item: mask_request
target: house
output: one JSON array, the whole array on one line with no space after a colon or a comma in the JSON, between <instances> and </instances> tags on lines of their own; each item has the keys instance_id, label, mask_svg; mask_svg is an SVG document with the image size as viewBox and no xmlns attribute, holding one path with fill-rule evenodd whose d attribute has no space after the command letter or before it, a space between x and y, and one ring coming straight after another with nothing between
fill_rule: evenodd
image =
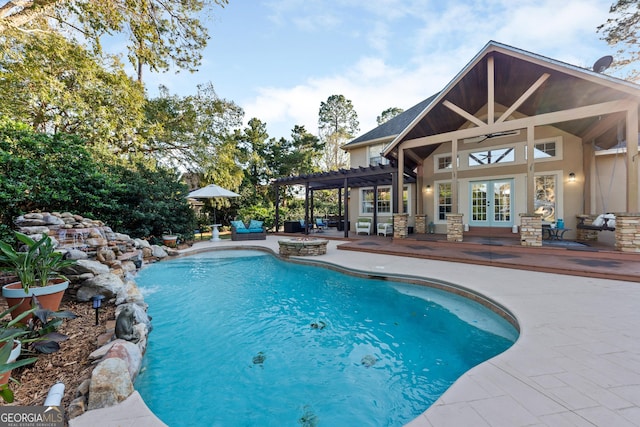
<instances>
[{"instance_id":1,"label":"house","mask_svg":"<svg viewBox=\"0 0 640 427\"><path fill-rule=\"evenodd\" d=\"M575 238L579 214L634 213L639 212L638 151L638 105L640 101L640 86L590 70L574 66L492 41L440 92L344 146L350 152L352 165L366 165L382 157L398 165L399 170L410 169L416 172L416 187L399 180L396 188L409 202L408 226L415 225L416 219L424 215L433 222L439 232L447 232L447 214L461 214L464 227L513 228L521 225L522 216L539 213L543 224L552 224L561 219ZM362 187L352 200L353 209L365 214L369 189Z\"/></svg>"},{"instance_id":2,"label":"house","mask_svg":"<svg viewBox=\"0 0 640 427\"><path fill-rule=\"evenodd\" d=\"M640 102L640 86L596 71L571 65L506 45L491 41L464 67L444 89L389 121L349 142L343 148L349 152L353 168L334 181L325 183L324 188L344 187L347 216L352 220L361 216L394 216L394 238L406 237L410 231L423 232L432 221L438 233L447 233L448 240L461 241L465 229L475 227L487 230L520 232L522 244L541 245L542 227L562 222L569 230L565 237L591 238L608 232L578 229L579 221L588 225L599 213L616 212L616 245L629 246L631 251L640 252L640 221L638 157L638 109ZM347 183L349 175L384 167L389 178ZM633 238L618 238L620 225ZM312 190L314 179L301 180Z\"/></svg>"}]
</instances>

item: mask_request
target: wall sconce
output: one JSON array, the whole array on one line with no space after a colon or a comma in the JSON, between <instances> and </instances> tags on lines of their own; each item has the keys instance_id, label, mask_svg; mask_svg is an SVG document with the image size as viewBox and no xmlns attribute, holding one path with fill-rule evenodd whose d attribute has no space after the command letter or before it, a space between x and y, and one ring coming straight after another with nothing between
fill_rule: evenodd
<instances>
[{"instance_id":1,"label":"wall sconce","mask_svg":"<svg viewBox=\"0 0 640 427\"><path fill-rule=\"evenodd\" d=\"M432 185L427 185L426 188L427 193L430 193L432 191L431 186Z\"/></svg>"},{"instance_id":2,"label":"wall sconce","mask_svg":"<svg viewBox=\"0 0 640 427\"><path fill-rule=\"evenodd\" d=\"M574 172L570 172L569 175L569 182L573 183L574 181L575 183L576 177L576 176Z\"/></svg>"},{"instance_id":3,"label":"wall sconce","mask_svg":"<svg viewBox=\"0 0 640 427\"><path fill-rule=\"evenodd\" d=\"M91 296L92 305L95 311L96 321L95 325L99 325L99 308L101 307L101 303L105 296L101 295L96 295L92 297Z\"/></svg>"}]
</instances>

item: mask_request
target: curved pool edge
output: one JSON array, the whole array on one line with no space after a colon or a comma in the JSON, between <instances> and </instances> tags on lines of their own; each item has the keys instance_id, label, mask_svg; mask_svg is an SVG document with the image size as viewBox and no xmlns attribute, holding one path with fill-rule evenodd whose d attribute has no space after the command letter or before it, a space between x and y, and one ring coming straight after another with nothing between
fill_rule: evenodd
<instances>
[{"instance_id":1,"label":"curved pool edge","mask_svg":"<svg viewBox=\"0 0 640 427\"><path fill-rule=\"evenodd\" d=\"M256 250L266 252L285 262L316 266L363 278L395 281L429 287L453 293L479 303L500 316L508 322L520 333L520 326L516 317L506 306L487 296L472 289L447 281L427 277L398 273L374 272L356 269L321 260L322 256L313 257L303 256L281 256L271 248L258 245L235 245L237 246L214 247L201 248L191 251L180 253L177 257L189 256L201 253L222 250Z\"/></svg>"},{"instance_id":2,"label":"curved pool edge","mask_svg":"<svg viewBox=\"0 0 640 427\"><path fill-rule=\"evenodd\" d=\"M633 282L579 277L431 260L411 259L390 255L351 252L348 258L336 248L340 241L330 243L329 252L318 260L333 265L362 265L358 270L376 272L380 264L391 270L406 271L444 281L457 283L466 288L501 301L500 306L508 306L521 327L520 336L514 345L504 352L476 366L463 374L431 407L406 425L412 427L433 427L457 425L583 425L586 421L598 426L598 420L605 419L613 423L639 425L640 402L634 398L640 391L637 380L640 376L640 368L637 363L637 323L628 320L638 320L637 308L640 304L640 288ZM246 245L241 242L227 242L207 243L183 251L183 255L214 249L267 249L276 255L277 237L268 236L266 241ZM606 307L608 316L594 316L593 307ZM617 364L608 359L611 353L601 348L614 347ZM567 382L565 376L584 380ZM612 399L620 404L612 409ZM602 365L599 369L592 369L598 362Z\"/></svg>"}]
</instances>

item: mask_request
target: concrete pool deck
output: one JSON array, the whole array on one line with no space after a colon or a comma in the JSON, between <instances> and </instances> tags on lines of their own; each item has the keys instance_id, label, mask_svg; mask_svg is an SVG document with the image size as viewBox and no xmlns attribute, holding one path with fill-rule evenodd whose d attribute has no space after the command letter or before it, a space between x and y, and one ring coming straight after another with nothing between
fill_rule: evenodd
<instances>
[{"instance_id":1,"label":"concrete pool deck","mask_svg":"<svg viewBox=\"0 0 640 427\"><path fill-rule=\"evenodd\" d=\"M519 322L521 333L519 339L510 349L465 373L425 412L407 425L411 427L490 426L640 426L640 284L629 281L611 280L444 261L362 252L338 250L343 241L330 240L326 255L304 258L374 274L408 274L447 282L482 294L508 309ZM89 412L69 422L72 427L96 426L160 426L165 425L148 410L140 398L133 404L124 402L112 408ZM249 247L266 247L278 253L278 236L268 236L266 241L233 242L226 240L216 242L202 241L181 252L185 254L214 248Z\"/></svg>"}]
</instances>

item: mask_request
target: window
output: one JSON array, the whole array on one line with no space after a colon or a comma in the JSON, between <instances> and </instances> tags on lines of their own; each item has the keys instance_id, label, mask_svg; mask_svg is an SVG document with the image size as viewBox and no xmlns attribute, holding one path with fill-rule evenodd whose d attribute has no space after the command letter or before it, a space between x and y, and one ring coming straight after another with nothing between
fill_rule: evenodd
<instances>
[{"instance_id":1,"label":"window","mask_svg":"<svg viewBox=\"0 0 640 427\"><path fill-rule=\"evenodd\" d=\"M436 171L440 171L451 170L452 168L452 156L453 155L450 154L446 155L442 155L435 157L435 165ZM459 163L458 161L458 165L459 167Z\"/></svg>"},{"instance_id":2,"label":"window","mask_svg":"<svg viewBox=\"0 0 640 427\"><path fill-rule=\"evenodd\" d=\"M377 188L377 214L392 214L392 193L391 186L382 186ZM361 214L374 214L375 197L374 190L370 188L361 189ZM403 213L409 213L409 191L408 186L404 186L402 205Z\"/></svg>"},{"instance_id":3,"label":"window","mask_svg":"<svg viewBox=\"0 0 640 427\"><path fill-rule=\"evenodd\" d=\"M408 192L409 194L408 188L409 187L405 186L403 188L403 196L402 205L403 203L402 213L407 213L409 212L408 205L408 198L409 200Z\"/></svg>"},{"instance_id":4,"label":"window","mask_svg":"<svg viewBox=\"0 0 640 427\"><path fill-rule=\"evenodd\" d=\"M364 189L361 191L362 197L362 205L361 212L365 214L369 213L373 213L374 203L374 193L372 189Z\"/></svg>"},{"instance_id":5,"label":"window","mask_svg":"<svg viewBox=\"0 0 640 427\"><path fill-rule=\"evenodd\" d=\"M542 215L542 222L556 222L556 175L540 175L535 177L535 198L534 203L535 213Z\"/></svg>"},{"instance_id":6,"label":"window","mask_svg":"<svg viewBox=\"0 0 640 427\"><path fill-rule=\"evenodd\" d=\"M515 152L514 148L510 147L509 148L493 149L473 152L468 154L469 166L476 166L496 164L511 162L516 161L514 156Z\"/></svg>"},{"instance_id":7,"label":"window","mask_svg":"<svg viewBox=\"0 0 640 427\"><path fill-rule=\"evenodd\" d=\"M451 183L439 183L437 187L438 189L438 203L437 207L438 211L438 220L446 220L446 214L452 212L452 200Z\"/></svg>"},{"instance_id":8,"label":"window","mask_svg":"<svg viewBox=\"0 0 640 427\"><path fill-rule=\"evenodd\" d=\"M378 206L377 213L391 213L391 190L388 186L388 188L378 188Z\"/></svg>"},{"instance_id":9,"label":"window","mask_svg":"<svg viewBox=\"0 0 640 427\"><path fill-rule=\"evenodd\" d=\"M391 204L391 187L379 187L377 190L378 195L377 200L377 213L392 213ZM361 192L362 198L361 209L361 213L366 214L373 214L375 201L374 193L374 189L362 189Z\"/></svg>"},{"instance_id":10,"label":"window","mask_svg":"<svg viewBox=\"0 0 640 427\"><path fill-rule=\"evenodd\" d=\"M370 166L385 165L389 164L389 160L381 155L381 154L384 149L384 144L380 144L376 145L370 146L368 151L369 163Z\"/></svg>"},{"instance_id":11,"label":"window","mask_svg":"<svg viewBox=\"0 0 640 427\"><path fill-rule=\"evenodd\" d=\"M536 143L534 146L534 157L535 159L555 157L556 155L556 142L547 141L549 142Z\"/></svg>"},{"instance_id":12,"label":"window","mask_svg":"<svg viewBox=\"0 0 640 427\"><path fill-rule=\"evenodd\" d=\"M438 164L437 169L440 170L451 169L452 167L452 156L442 156L437 159Z\"/></svg>"},{"instance_id":13,"label":"window","mask_svg":"<svg viewBox=\"0 0 640 427\"><path fill-rule=\"evenodd\" d=\"M534 143L534 159L537 161L551 161L562 160L563 154L563 150L562 137L558 136L558 137L551 138L544 140L539 140ZM524 146L525 161L527 159L528 153L526 143Z\"/></svg>"}]
</instances>

